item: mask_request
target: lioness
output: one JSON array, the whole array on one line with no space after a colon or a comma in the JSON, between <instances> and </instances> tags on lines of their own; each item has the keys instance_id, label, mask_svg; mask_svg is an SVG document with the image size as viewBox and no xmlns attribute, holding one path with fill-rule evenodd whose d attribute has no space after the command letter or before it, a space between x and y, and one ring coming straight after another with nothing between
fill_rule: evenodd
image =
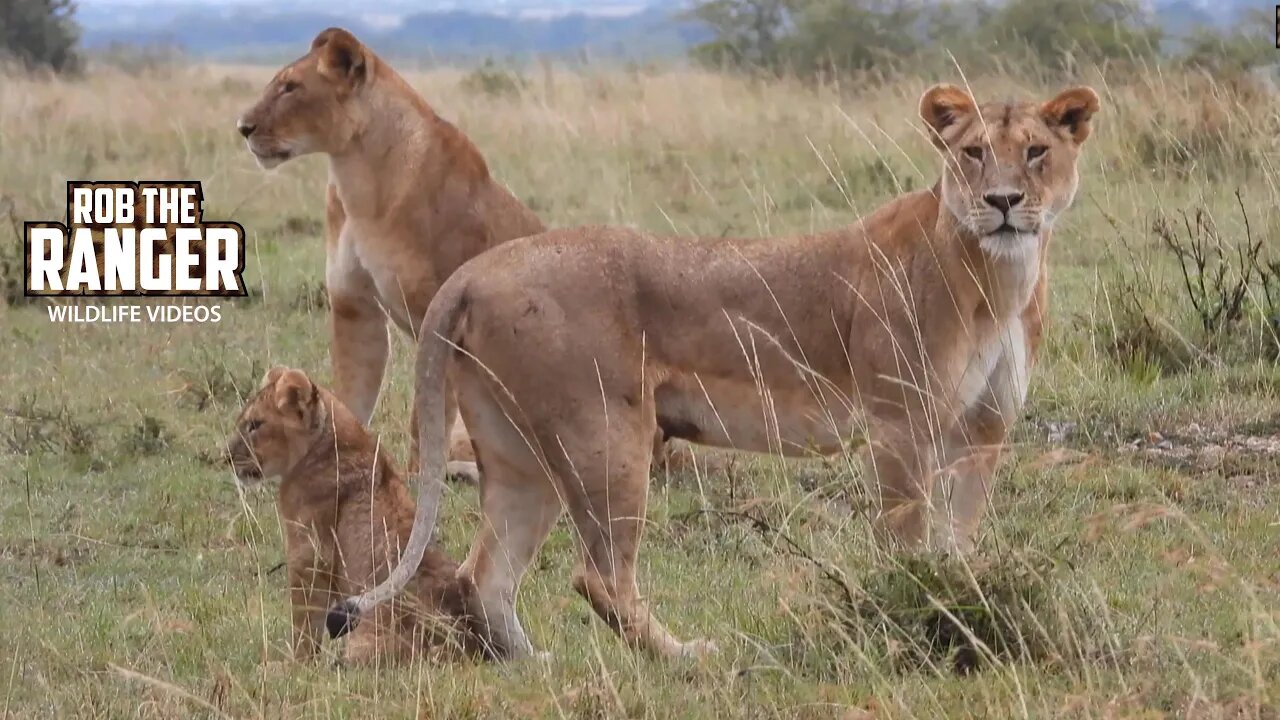
<instances>
[{"instance_id":1,"label":"lioness","mask_svg":"<svg viewBox=\"0 0 1280 720\"><path fill-rule=\"evenodd\" d=\"M918 110L943 160L941 180L930 189L904 194L847 228L815 235L758 241L673 239L606 227L559 230L504 245L464 265L444 284L423 321L416 372L424 482L412 535L400 565L382 585L333 608L328 618L330 633L341 633L406 582L432 530L444 471L446 368L454 372L462 411L481 465L483 524L459 573L484 639L500 654L517 658L533 651L513 609L520 579L565 506L582 543L573 586L627 643L666 658L710 651L707 641L679 642L649 612L636 585L636 559L644 518L654 427L694 442L785 455L837 451L850 436L865 436L878 492L877 531L905 546L967 547L987 503L1002 443L1025 398L1029 370L1040 342L1046 302L1046 260L1052 225L1072 201L1078 185L1077 158L1100 100L1091 88L1072 88L1041 104L978 104L957 86L938 85L924 93Z\"/></svg>"},{"instance_id":2,"label":"lioness","mask_svg":"<svg viewBox=\"0 0 1280 720\"><path fill-rule=\"evenodd\" d=\"M330 27L316 36L307 55L281 69L266 86L262 98L238 119L237 128L262 168L272 168L292 158L317 152L329 155L326 221L326 286L330 305L331 355L336 393L362 423L368 424L378 399L389 352L386 318L412 336L440 285L464 262L499 243L544 231L541 220L491 176L483 156L461 131L443 118L392 68L346 30ZM470 460L470 446L464 427L454 426L451 458Z\"/></svg>"},{"instance_id":3,"label":"lioness","mask_svg":"<svg viewBox=\"0 0 1280 720\"><path fill-rule=\"evenodd\" d=\"M280 475L278 506L285 532L287 572L291 606L293 651L298 660L312 657L318 649L323 612L334 599L363 590L386 577L410 534L414 508L406 486L383 449L341 402L298 370L276 367L268 372L259 391L245 403L226 446L237 479L245 484ZM380 657L394 661L423 651L425 643L460 623L464 607L455 573L458 566L433 545L412 579L409 591L375 612L375 620L352 635L343 652L344 661L364 664Z\"/></svg>"}]
</instances>

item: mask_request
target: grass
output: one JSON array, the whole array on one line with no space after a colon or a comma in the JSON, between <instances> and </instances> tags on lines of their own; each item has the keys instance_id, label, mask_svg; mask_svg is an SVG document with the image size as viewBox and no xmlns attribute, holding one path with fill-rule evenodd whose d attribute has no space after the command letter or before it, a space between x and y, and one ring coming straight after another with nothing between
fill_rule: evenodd
<instances>
[{"instance_id":1,"label":"grass","mask_svg":"<svg viewBox=\"0 0 1280 720\"><path fill-rule=\"evenodd\" d=\"M550 664L416 666L392 670L338 670L328 661L302 667L288 660L281 533L271 492L238 494L216 453L245 393L271 363L290 363L328 379L321 230L324 160L305 157L269 174L257 170L232 129L236 114L253 101L270 68L158 66L129 74L101 68L79 82L5 76L0 83L0 226L62 216L66 179L195 178L204 182L207 218L233 217L249 231L251 300L224 303L219 325L68 326L51 324L40 305L0 304L0 715L19 717L344 717L512 717L1276 717L1280 701L1280 451L1280 370L1266 348L1264 294L1251 288L1241 319L1217 332L1262 340L1225 344L1205 335L1178 266L1151 228L1158 218L1202 211L1216 217L1217 238L1242 237L1237 188L1257 239L1276 260L1275 98L1203 77L1153 70L1081 77L1102 91L1105 105L1082 161L1083 189L1053 240L1051 325L978 552L968 561L884 555L870 542L860 464L853 457L801 463L738 456L719 472L656 479L642 559L642 587L661 618L680 636L712 636L723 652L704 664L664 665L629 654L568 587L574 551L567 526L557 528L523 587L522 614L534 642L555 654ZM414 85L477 141L497 175L553 225L605 222L676 233L764 235L832 228L901 190L932 183L937 162L913 119L918 95L935 77L855 89L736 79L690 71L565 72L552 68L490 92L461 70L411 75ZM404 460L411 351L400 338L375 422ZM443 518L443 543L460 558L477 519L474 491L452 488ZM1034 76L973 78L979 97L1048 96L1058 83ZM1176 365L1117 341L1151 326L1178 345ZM1215 442L1221 462L1189 462L1162 444L1199 453ZM14 276L0 250L1 288Z\"/></svg>"}]
</instances>

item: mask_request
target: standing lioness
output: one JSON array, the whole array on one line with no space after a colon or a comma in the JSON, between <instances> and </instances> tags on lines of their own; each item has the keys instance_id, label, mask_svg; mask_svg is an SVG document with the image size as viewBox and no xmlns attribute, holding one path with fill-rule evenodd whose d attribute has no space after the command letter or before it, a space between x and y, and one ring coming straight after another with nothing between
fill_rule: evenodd
<instances>
[{"instance_id":1,"label":"standing lioness","mask_svg":"<svg viewBox=\"0 0 1280 720\"><path fill-rule=\"evenodd\" d=\"M679 642L651 616L636 585L636 557L644 520L652 435L657 427L694 442L764 452L838 451L850 436L866 437L879 500L876 528L909 547L927 542L966 547L986 505L1000 448L1022 405L1042 331L1046 294L1046 257L1053 223L1072 202L1078 184L1077 159L1100 100L1091 88L1073 88L1042 104L976 104L964 90L941 84L923 94L919 111L943 159L942 178L932 188L903 195L847 228L816 235L756 241L667 239L619 229L585 228L556 231L502 246L464 265L442 288L423 319L416 373L425 485L404 560L386 583L330 611L329 629L340 633L409 578L433 526L445 464L445 369L452 363L461 408L481 466L484 523L459 574L488 643L511 657L533 651L513 609L521 577L565 506L581 539L582 558L572 583L605 621L631 643L663 657L700 653L710 645ZM933 491L940 476L946 492Z\"/></svg>"},{"instance_id":2,"label":"standing lioness","mask_svg":"<svg viewBox=\"0 0 1280 720\"><path fill-rule=\"evenodd\" d=\"M499 243L544 231L542 221L491 176L483 156L460 130L436 114L428 103L384 61L345 30L331 27L316 36L307 55L281 69L266 86L262 98L238 120L237 127L259 164L268 169L299 155L320 152L330 156L326 224L326 286L330 303L331 355L336 393L362 423L368 424L376 405L388 357L387 316L405 333L415 334L430 302L442 283L464 262ZM452 455L464 460L471 455L465 432L456 428Z\"/></svg>"}]
</instances>

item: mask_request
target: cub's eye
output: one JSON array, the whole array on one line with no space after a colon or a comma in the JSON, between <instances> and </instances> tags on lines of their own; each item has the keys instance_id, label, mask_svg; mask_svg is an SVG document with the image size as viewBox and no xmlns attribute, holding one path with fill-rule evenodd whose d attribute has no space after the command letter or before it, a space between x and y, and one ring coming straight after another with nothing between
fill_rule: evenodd
<instances>
[{"instance_id":1,"label":"cub's eye","mask_svg":"<svg viewBox=\"0 0 1280 720\"><path fill-rule=\"evenodd\" d=\"M283 86L282 93L287 94L293 92L299 88L299 84L295 81L290 80L285 82Z\"/></svg>"},{"instance_id":2,"label":"cub's eye","mask_svg":"<svg viewBox=\"0 0 1280 720\"><path fill-rule=\"evenodd\" d=\"M248 422L245 427L245 432L250 434L253 433L261 427L263 423L260 419L255 419Z\"/></svg>"},{"instance_id":3,"label":"cub's eye","mask_svg":"<svg viewBox=\"0 0 1280 720\"><path fill-rule=\"evenodd\" d=\"M975 160L982 161L985 152L981 146L967 146L963 148L963 152L969 157Z\"/></svg>"},{"instance_id":4,"label":"cub's eye","mask_svg":"<svg viewBox=\"0 0 1280 720\"><path fill-rule=\"evenodd\" d=\"M1047 151L1047 146L1041 145L1035 145L1028 147L1026 152L1028 161L1034 160L1044 155Z\"/></svg>"}]
</instances>

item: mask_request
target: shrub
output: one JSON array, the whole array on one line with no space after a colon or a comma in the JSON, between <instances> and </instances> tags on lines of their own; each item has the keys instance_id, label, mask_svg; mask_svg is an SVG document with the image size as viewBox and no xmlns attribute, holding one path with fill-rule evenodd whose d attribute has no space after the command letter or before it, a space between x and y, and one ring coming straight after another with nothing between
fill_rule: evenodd
<instances>
[{"instance_id":1,"label":"shrub","mask_svg":"<svg viewBox=\"0 0 1280 720\"><path fill-rule=\"evenodd\" d=\"M1084 62L1096 63L1108 60L1149 56L1158 51L1162 34L1137 3L1130 0L1082 0L1066 4L1051 0L1011 0L994 11L979 32L997 43L1021 45L1045 67L1066 69Z\"/></svg>"},{"instance_id":2,"label":"shrub","mask_svg":"<svg viewBox=\"0 0 1280 720\"><path fill-rule=\"evenodd\" d=\"M1249 362L1280 357L1280 259L1269 257L1262 238L1256 236L1240 191L1235 194L1240 220L1237 231L1225 230L1205 207L1158 214L1148 225L1156 243L1151 256L1137 257L1126 232L1120 231L1118 246L1125 249L1128 257L1116 258L1118 269L1104 285L1104 318L1093 327L1107 351L1139 379L1153 379L1163 371L1182 371L1203 360ZM1162 281L1152 266L1173 264L1173 282Z\"/></svg>"},{"instance_id":3,"label":"shrub","mask_svg":"<svg viewBox=\"0 0 1280 720\"><path fill-rule=\"evenodd\" d=\"M707 25L713 39L691 49L693 58L711 66L799 73L808 77L841 73L892 70L908 63L917 66L927 61L950 60L951 56L962 57L965 66L992 64L992 46L1000 47L1002 54L1028 58L1046 68L1072 70L1082 63L1145 58L1158 52L1162 33L1135 0L1082 0L1064 5L1054 0L939 2L924 0L704 0L685 15Z\"/></svg>"},{"instance_id":4,"label":"shrub","mask_svg":"<svg viewBox=\"0 0 1280 720\"><path fill-rule=\"evenodd\" d=\"M1177 260L1183 282L1183 290L1198 318L1207 338L1219 337L1243 318L1246 300L1262 246L1261 239L1255 242L1249 231L1242 242L1224 241L1210 215L1201 207L1189 214L1183 210L1175 221L1163 216L1153 221L1152 230L1166 250Z\"/></svg>"},{"instance_id":5,"label":"shrub","mask_svg":"<svg viewBox=\"0 0 1280 720\"><path fill-rule=\"evenodd\" d=\"M28 68L46 67L57 72L78 70L81 64L76 49L80 31L74 20L75 6L73 0L5 0L0 6L0 58L7 57Z\"/></svg>"},{"instance_id":6,"label":"shrub","mask_svg":"<svg viewBox=\"0 0 1280 720\"><path fill-rule=\"evenodd\" d=\"M37 396L33 394L17 397L15 405L0 409L0 438L9 452L24 456L46 453L88 456L95 444L95 432L90 426L74 416L65 404L51 406L41 402Z\"/></svg>"},{"instance_id":7,"label":"shrub","mask_svg":"<svg viewBox=\"0 0 1280 720\"><path fill-rule=\"evenodd\" d=\"M499 67L491 58L487 58L482 65L474 69L465 76L461 82L462 89L471 93L497 97L506 97L519 96L528 85L527 81L519 72Z\"/></svg>"},{"instance_id":8,"label":"shrub","mask_svg":"<svg viewBox=\"0 0 1280 720\"><path fill-rule=\"evenodd\" d=\"M1206 71L1222 77L1241 73L1276 62L1269 35L1270 21L1266 10L1255 8L1248 11L1235 28L1225 31L1207 27L1198 27L1184 40L1182 50L1175 56L1180 62L1190 67Z\"/></svg>"},{"instance_id":9,"label":"shrub","mask_svg":"<svg viewBox=\"0 0 1280 720\"><path fill-rule=\"evenodd\" d=\"M128 455L134 457L147 457L162 453L169 447L172 441L171 435L161 420L148 414L143 414L139 422L128 430L123 443L123 451Z\"/></svg>"},{"instance_id":10,"label":"shrub","mask_svg":"<svg viewBox=\"0 0 1280 720\"><path fill-rule=\"evenodd\" d=\"M832 580L830 575L807 617L804 635L811 647L868 663L869 669L886 667L904 674L923 670L968 674L1002 663L1027 661L1055 664L1102 660L1114 654L1098 631L1099 619L1103 614L1080 588L1070 588L1058 563L1047 557L1009 553L1006 548L999 556L976 555L967 560L930 554L892 557L848 579Z\"/></svg>"}]
</instances>

